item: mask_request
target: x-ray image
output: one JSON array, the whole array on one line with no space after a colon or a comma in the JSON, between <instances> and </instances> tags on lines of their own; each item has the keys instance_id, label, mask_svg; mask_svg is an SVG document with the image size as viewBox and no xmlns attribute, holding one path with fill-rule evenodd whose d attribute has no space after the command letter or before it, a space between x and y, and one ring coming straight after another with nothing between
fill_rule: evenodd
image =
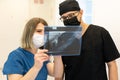
<instances>
[{"instance_id":1,"label":"x-ray image","mask_svg":"<svg viewBox=\"0 0 120 80\"><path fill-rule=\"evenodd\" d=\"M79 26L69 26L65 27L61 26L63 27L58 26L54 27L56 26L48 26L46 27L45 28L45 43L44 48L49 50L48 53L50 55L58 55L67 56L76 55L80 55L81 47L81 39L82 41L81 36L81 32L82 28Z\"/></svg>"}]
</instances>

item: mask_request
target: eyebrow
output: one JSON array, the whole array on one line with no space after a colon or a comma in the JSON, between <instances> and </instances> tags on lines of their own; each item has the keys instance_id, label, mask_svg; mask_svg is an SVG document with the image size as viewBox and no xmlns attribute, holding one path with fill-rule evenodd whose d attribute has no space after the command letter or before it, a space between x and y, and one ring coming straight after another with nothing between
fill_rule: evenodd
<instances>
[{"instance_id":1,"label":"eyebrow","mask_svg":"<svg viewBox=\"0 0 120 80\"><path fill-rule=\"evenodd\" d=\"M74 14L78 12L79 11L74 11L76 12L72 12L62 16L60 17L65 17L71 14Z\"/></svg>"},{"instance_id":2,"label":"eyebrow","mask_svg":"<svg viewBox=\"0 0 120 80\"><path fill-rule=\"evenodd\" d=\"M44 30L42 29L35 29L38 30Z\"/></svg>"}]
</instances>

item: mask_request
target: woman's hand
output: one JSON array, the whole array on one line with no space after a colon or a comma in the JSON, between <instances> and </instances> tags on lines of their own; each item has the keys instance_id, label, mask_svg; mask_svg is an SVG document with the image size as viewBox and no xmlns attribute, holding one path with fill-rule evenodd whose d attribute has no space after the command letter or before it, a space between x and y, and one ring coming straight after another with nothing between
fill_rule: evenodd
<instances>
[{"instance_id":1,"label":"woman's hand","mask_svg":"<svg viewBox=\"0 0 120 80\"><path fill-rule=\"evenodd\" d=\"M49 61L49 56L45 53L49 51L45 49L43 49L41 50L40 48L35 55L34 58L34 63L35 61L34 66L36 69L41 69L43 65L43 62L47 61L48 59Z\"/></svg>"}]
</instances>

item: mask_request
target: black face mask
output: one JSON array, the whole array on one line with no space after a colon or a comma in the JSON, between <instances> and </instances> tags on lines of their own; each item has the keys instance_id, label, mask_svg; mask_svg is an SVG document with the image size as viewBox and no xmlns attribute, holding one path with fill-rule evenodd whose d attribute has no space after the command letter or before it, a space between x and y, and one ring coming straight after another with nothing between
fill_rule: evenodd
<instances>
[{"instance_id":1,"label":"black face mask","mask_svg":"<svg viewBox=\"0 0 120 80\"><path fill-rule=\"evenodd\" d=\"M74 17L70 19L64 20L63 22L65 26L76 26L80 25L80 23L77 18L77 16Z\"/></svg>"}]
</instances>

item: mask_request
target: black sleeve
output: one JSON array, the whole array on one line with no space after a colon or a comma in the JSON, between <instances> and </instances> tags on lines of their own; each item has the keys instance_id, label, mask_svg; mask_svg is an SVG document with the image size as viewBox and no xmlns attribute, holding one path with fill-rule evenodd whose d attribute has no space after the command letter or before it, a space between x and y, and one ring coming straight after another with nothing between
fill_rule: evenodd
<instances>
[{"instance_id":1,"label":"black sleeve","mask_svg":"<svg viewBox=\"0 0 120 80\"><path fill-rule=\"evenodd\" d=\"M103 51L104 51L103 55L104 55L105 62L109 62L116 59L120 57L120 55L117 49L117 47L116 47L114 42L108 31L103 28L102 31L103 47Z\"/></svg>"}]
</instances>

